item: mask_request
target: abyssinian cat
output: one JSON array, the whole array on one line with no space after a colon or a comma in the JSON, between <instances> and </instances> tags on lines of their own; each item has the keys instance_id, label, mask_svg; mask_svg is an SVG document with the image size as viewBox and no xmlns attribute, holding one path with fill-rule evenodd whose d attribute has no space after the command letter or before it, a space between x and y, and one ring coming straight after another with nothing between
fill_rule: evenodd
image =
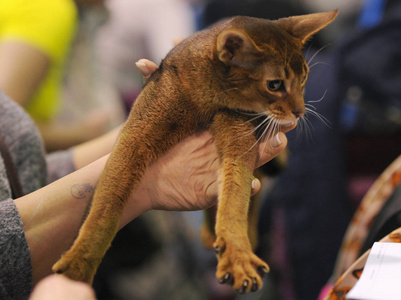
<instances>
[{"instance_id":1,"label":"abyssinian cat","mask_svg":"<svg viewBox=\"0 0 401 300\"><path fill-rule=\"evenodd\" d=\"M293 123L305 113L303 92L309 69L302 53L303 46L310 37L333 21L339 11L332 11L280 19L275 21L246 17L235 17L191 36L173 48L162 62L159 69L146 81L144 88L135 103L108 160L95 192L89 214L80 230L79 235L72 247L53 267L53 271L64 274L75 280L91 282L100 262L115 236L125 200L136 187L147 168L170 148L186 137L207 128L213 135L220 163L218 179L219 191L215 230L216 239L214 246L218 254L217 278L222 282L228 282L241 292L255 291L262 286L262 275L268 271L268 265L253 253L247 233L247 221L253 171L258 158L257 143L262 139L270 137L273 130Z\"/></svg>"}]
</instances>

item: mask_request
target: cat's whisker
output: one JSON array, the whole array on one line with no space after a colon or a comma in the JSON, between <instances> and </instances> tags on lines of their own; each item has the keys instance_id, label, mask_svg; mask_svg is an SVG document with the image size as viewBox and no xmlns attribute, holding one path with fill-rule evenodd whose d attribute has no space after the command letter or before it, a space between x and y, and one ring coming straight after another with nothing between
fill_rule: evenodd
<instances>
[{"instance_id":1,"label":"cat's whisker","mask_svg":"<svg viewBox=\"0 0 401 300\"><path fill-rule=\"evenodd\" d=\"M312 48L312 43L310 43L305 54L305 57L308 57L309 53Z\"/></svg>"},{"instance_id":2,"label":"cat's whisker","mask_svg":"<svg viewBox=\"0 0 401 300\"><path fill-rule=\"evenodd\" d=\"M272 117L263 124L264 125L263 128L262 132L258 135L258 141L264 140L264 137L271 126L272 122L274 122L274 121L273 117Z\"/></svg>"},{"instance_id":3,"label":"cat's whisker","mask_svg":"<svg viewBox=\"0 0 401 300\"><path fill-rule=\"evenodd\" d=\"M311 100L307 101L308 105L310 103L318 103L322 101L325 97L328 91L328 89L326 89L323 95L320 99L315 100Z\"/></svg>"},{"instance_id":4,"label":"cat's whisker","mask_svg":"<svg viewBox=\"0 0 401 300\"><path fill-rule=\"evenodd\" d=\"M309 108L315 110L313 111L317 111L317 109L314 105L307 103L305 104L305 108Z\"/></svg>"},{"instance_id":5,"label":"cat's whisker","mask_svg":"<svg viewBox=\"0 0 401 300\"><path fill-rule=\"evenodd\" d=\"M260 137L259 140L260 142L264 142L265 143L263 151L264 149L264 152L267 146L266 140L267 141L269 137L269 133L267 132L269 129L267 126L264 131Z\"/></svg>"},{"instance_id":6,"label":"cat's whisker","mask_svg":"<svg viewBox=\"0 0 401 300\"><path fill-rule=\"evenodd\" d=\"M306 139L307 140L311 139L313 136L312 131L313 127L312 124L307 117L308 116L303 116L303 117L299 119L299 126L300 132Z\"/></svg>"},{"instance_id":7,"label":"cat's whisker","mask_svg":"<svg viewBox=\"0 0 401 300\"><path fill-rule=\"evenodd\" d=\"M266 119L270 118L270 117L263 114L258 114L257 116L251 119L246 121L245 124L250 123L260 118L265 117ZM265 120L263 121L261 122L263 122L267 121Z\"/></svg>"},{"instance_id":8,"label":"cat's whisker","mask_svg":"<svg viewBox=\"0 0 401 300\"><path fill-rule=\"evenodd\" d=\"M301 135L299 134L303 135L304 127L304 117L298 119L298 123L296 128L297 136Z\"/></svg>"},{"instance_id":9,"label":"cat's whisker","mask_svg":"<svg viewBox=\"0 0 401 300\"><path fill-rule=\"evenodd\" d=\"M279 125L279 122L278 122L276 117L272 117L269 123L265 128L258 139L258 143L265 143L269 140L268 139L274 136L275 130L276 132ZM264 151L267 146L267 144L264 145Z\"/></svg>"},{"instance_id":10,"label":"cat's whisker","mask_svg":"<svg viewBox=\"0 0 401 300\"><path fill-rule=\"evenodd\" d=\"M256 146L260 143L260 138L261 140L260 136L251 147L240 156L241 157L248 153L249 152Z\"/></svg>"},{"instance_id":11,"label":"cat's whisker","mask_svg":"<svg viewBox=\"0 0 401 300\"><path fill-rule=\"evenodd\" d=\"M268 123L271 121L271 117L267 115L263 114L259 114L258 116L252 119L245 122L244 125L261 117L265 117L265 119L261 121L258 125L243 133L236 136L235 138L240 138L248 135L253 134L256 132L267 123Z\"/></svg>"},{"instance_id":12,"label":"cat's whisker","mask_svg":"<svg viewBox=\"0 0 401 300\"><path fill-rule=\"evenodd\" d=\"M306 113L309 113L324 123L327 127L331 128L331 124L332 125L330 121L325 117L321 114L316 111L313 110L307 107L306 108Z\"/></svg>"},{"instance_id":13,"label":"cat's whisker","mask_svg":"<svg viewBox=\"0 0 401 300\"><path fill-rule=\"evenodd\" d=\"M246 151L240 156L242 156L249 152L250 151L256 146L261 143L266 142L269 138L273 137L276 132L279 132L280 127L280 123L278 118L270 115L271 116L266 116L266 119L264 120L257 126L253 129L249 131L245 134L255 133L254 132L264 127L262 132L258 135L257 139L253 145ZM242 136L245 135L244 133ZM267 146L266 144L265 147Z\"/></svg>"},{"instance_id":14,"label":"cat's whisker","mask_svg":"<svg viewBox=\"0 0 401 300\"><path fill-rule=\"evenodd\" d=\"M263 134L263 141L265 142L276 135L277 133L281 131L280 119L279 118L275 118L270 125L269 128L266 128ZM265 146L266 148L266 145Z\"/></svg>"},{"instance_id":15,"label":"cat's whisker","mask_svg":"<svg viewBox=\"0 0 401 300\"><path fill-rule=\"evenodd\" d=\"M326 48L329 46L331 46L331 44L328 44L322 47L314 53L312 57L311 57L307 63L309 66L310 64L316 56Z\"/></svg>"},{"instance_id":16,"label":"cat's whisker","mask_svg":"<svg viewBox=\"0 0 401 300\"><path fill-rule=\"evenodd\" d=\"M321 64L326 65L330 65L328 63L324 62L317 62L309 66L309 69L311 69L317 65Z\"/></svg>"},{"instance_id":17,"label":"cat's whisker","mask_svg":"<svg viewBox=\"0 0 401 300\"><path fill-rule=\"evenodd\" d=\"M280 124L279 120L275 120L275 123L274 121L272 128L270 133L269 131L269 136L267 136L267 139L272 137L277 133L280 131Z\"/></svg>"}]
</instances>

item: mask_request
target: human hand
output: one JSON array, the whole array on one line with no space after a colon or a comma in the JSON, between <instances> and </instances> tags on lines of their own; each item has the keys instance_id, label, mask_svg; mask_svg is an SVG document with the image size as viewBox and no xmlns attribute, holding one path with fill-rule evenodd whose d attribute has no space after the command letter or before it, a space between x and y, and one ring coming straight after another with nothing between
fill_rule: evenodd
<instances>
[{"instance_id":1,"label":"human hand","mask_svg":"<svg viewBox=\"0 0 401 300\"><path fill-rule=\"evenodd\" d=\"M211 134L205 130L204 132L190 136L176 145L171 149L145 172L143 179L138 188L151 201L150 206L151 209L175 210L199 210L208 208L216 204L217 198L217 179L218 161L217 152ZM284 133L289 131L296 127L295 123L259 145L259 161L258 166L263 165L277 156L287 147L287 139ZM138 68L142 73L145 80L158 68L156 64L146 59L141 59L136 64ZM254 194L260 190L260 183L258 179L254 179L252 194ZM130 203L135 203L135 201L130 201Z\"/></svg>"},{"instance_id":2,"label":"human hand","mask_svg":"<svg viewBox=\"0 0 401 300\"><path fill-rule=\"evenodd\" d=\"M29 300L55 300L53 299L62 300L96 300L95 294L91 287L87 284L80 282L74 281L62 275L50 275L38 283L30 297Z\"/></svg>"},{"instance_id":3,"label":"human hand","mask_svg":"<svg viewBox=\"0 0 401 300\"><path fill-rule=\"evenodd\" d=\"M136 62L136 65L137 67L144 77L144 81L145 81L149 78L152 73L158 69L158 66L153 62L149 60L145 59L141 59Z\"/></svg>"},{"instance_id":4,"label":"human hand","mask_svg":"<svg viewBox=\"0 0 401 300\"><path fill-rule=\"evenodd\" d=\"M218 158L217 153L213 139L209 132L205 131L198 134L193 135L180 142L167 152L164 156L160 158L146 171L138 189L142 193L146 195L146 199L150 200L150 209L173 210L200 210L208 208L215 205L217 201L217 186ZM287 145L287 139L284 133L281 132L276 135L259 146L259 153L260 157L258 165L259 166L271 160L282 152ZM256 178L254 181L253 193L256 193L260 188L260 182ZM132 209L136 209L133 205Z\"/></svg>"}]
</instances>

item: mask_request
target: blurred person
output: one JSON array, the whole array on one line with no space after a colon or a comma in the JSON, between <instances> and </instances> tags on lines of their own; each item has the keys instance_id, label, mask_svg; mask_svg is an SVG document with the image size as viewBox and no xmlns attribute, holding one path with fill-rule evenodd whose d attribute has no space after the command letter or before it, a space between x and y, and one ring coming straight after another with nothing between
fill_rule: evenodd
<instances>
[{"instance_id":1,"label":"blurred person","mask_svg":"<svg viewBox=\"0 0 401 300\"><path fill-rule=\"evenodd\" d=\"M61 106L59 114L55 117L55 122L63 124L68 123L92 125L92 129L99 128L99 134L104 130L109 130L121 124L125 119L128 113L121 97L108 81L100 73L102 61L99 58L97 45L95 43L99 28L107 21L107 10L103 4L93 5L92 2L85 4L89 0L84 0L78 5L79 13L79 24L65 68L65 74L62 86L61 97Z\"/></svg>"},{"instance_id":2,"label":"blurred person","mask_svg":"<svg viewBox=\"0 0 401 300\"><path fill-rule=\"evenodd\" d=\"M103 83L111 86L120 95L124 98L129 107L142 87L142 78L135 70L135 61L141 57L146 57L158 64L174 46L175 41L183 39L194 33L196 29L194 12L188 0L112 0L105 3L108 13L108 19L100 29L95 39L95 43L100 66L99 75L104 77Z\"/></svg>"},{"instance_id":3,"label":"blurred person","mask_svg":"<svg viewBox=\"0 0 401 300\"><path fill-rule=\"evenodd\" d=\"M78 13L74 0L46 0L28 1L18 0L14 1L0 0L0 88L15 101L25 108L35 121L41 132L45 142L46 148L50 151L71 146L94 137L104 132L105 128L105 120L98 120L99 115L77 123L69 123L59 124L54 121L59 111L64 68L76 30Z\"/></svg>"}]
</instances>

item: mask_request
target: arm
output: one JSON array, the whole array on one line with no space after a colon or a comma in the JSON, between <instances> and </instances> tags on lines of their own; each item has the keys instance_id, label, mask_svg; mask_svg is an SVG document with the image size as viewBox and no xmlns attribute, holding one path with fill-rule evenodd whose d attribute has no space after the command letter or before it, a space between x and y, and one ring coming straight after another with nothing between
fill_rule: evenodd
<instances>
[{"instance_id":1,"label":"arm","mask_svg":"<svg viewBox=\"0 0 401 300\"><path fill-rule=\"evenodd\" d=\"M35 192L15 200L16 205L24 225L25 236L31 251L33 282L36 283L45 276L51 273L51 267L57 260L71 245L76 236L84 218L94 190L107 159L107 155L61 179ZM148 169L143 178L138 188L134 191L124 209L120 224L120 228L144 212L151 209L178 210L194 210L203 209L215 205L217 196L217 155L211 136L207 131L190 137L178 144ZM275 144L275 138L260 147L261 160L259 165L265 163L283 151L287 143L284 133L280 133L281 144ZM259 188L259 182L255 188Z\"/></svg>"},{"instance_id":2,"label":"arm","mask_svg":"<svg viewBox=\"0 0 401 300\"><path fill-rule=\"evenodd\" d=\"M108 133L87 142L74 147L73 150L73 162L77 170L89 164L95 160L111 152L117 139L122 126L119 126L112 130Z\"/></svg>"},{"instance_id":3,"label":"arm","mask_svg":"<svg viewBox=\"0 0 401 300\"><path fill-rule=\"evenodd\" d=\"M101 136L97 138L84 143L74 147L73 150L73 161L77 170L87 165L97 159L111 152L112 149L117 139L123 125L117 127L108 133ZM144 59L138 61L136 65L143 75L145 80L149 78L150 76L158 67L154 62Z\"/></svg>"},{"instance_id":4,"label":"arm","mask_svg":"<svg viewBox=\"0 0 401 300\"><path fill-rule=\"evenodd\" d=\"M58 151L51 153L46 156L48 177L47 182L50 183L77 170L110 153L117 139L121 126L119 126L110 132L90 141L84 143L69 149L69 150Z\"/></svg>"},{"instance_id":5,"label":"arm","mask_svg":"<svg viewBox=\"0 0 401 300\"><path fill-rule=\"evenodd\" d=\"M17 41L8 41L0 44L0 86L5 93L15 101L24 106L30 101L32 96L48 72L50 65L50 61L49 57L37 49L25 43Z\"/></svg>"},{"instance_id":6,"label":"arm","mask_svg":"<svg viewBox=\"0 0 401 300\"><path fill-rule=\"evenodd\" d=\"M110 153L116 141L121 130L122 126L119 126L114 129L108 133L97 138L87 142L74 147L73 150L73 159L76 169L83 167L106 154ZM158 69L158 66L154 63L146 59L140 59L136 64L138 68L141 72L144 77L144 80L147 80L154 71Z\"/></svg>"}]
</instances>

